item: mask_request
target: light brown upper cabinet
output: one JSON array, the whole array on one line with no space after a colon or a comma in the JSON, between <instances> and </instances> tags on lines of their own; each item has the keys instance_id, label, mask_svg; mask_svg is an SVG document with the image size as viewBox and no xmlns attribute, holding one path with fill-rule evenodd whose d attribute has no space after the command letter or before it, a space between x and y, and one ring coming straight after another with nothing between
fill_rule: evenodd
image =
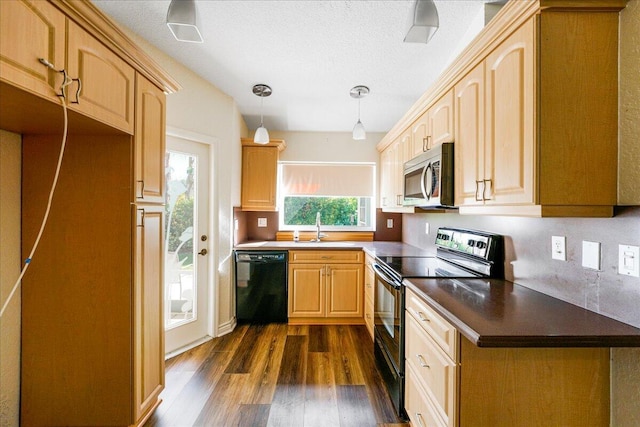
<instances>
[{"instance_id":1,"label":"light brown upper cabinet","mask_svg":"<svg viewBox=\"0 0 640 427\"><path fill-rule=\"evenodd\" d=\"M165 203L165 134L166 130L165 115L165 93L138 73L136 80L136 116L134 158L135 156L135 181L134 185L135 193L133 201L139 202Z\"/></svg>"},{"instance_id":2,"label":"light brown upper cabinet","mask_svg":"<svg viewBox=\"0 0 640 427\"><path fill-rule=\"evenodd\" d=\"M454 142L454 95L453 90L450 90L417 119L412 126L412 145L410 159L436 146L440 145L444 142Z\"/></svg>"},{"instance_id":3,"label":"light brown upper cabinet","mask_svg":"<svg viewBox=\"0 0 640 427\"><path fill-rule=\"evenodd\" d=\"M570 217L612 217L617 197L618 115L618 13L627 4L624 0L577 2L546 0L526 2L509 1L421 98L377 145L382 154L408 129L412 129L414 155L427 148L450 139L455 141L455 202L461 214ZM382 163L381 188L388 186ZM449 133L451 116L454 132Z\"/></svg>"},{"instance_id":4,"label":"light brown upper cabinet","mask_svg":"<svg viewBox=\"0 0 640 427\"><path fill-rule=\"evenodd\" d=\"M48 2L19 0L20 1L0 1L0 60L0 80L6 82L40 96L58 102L55 91L62 81L62 76L39 62L38 58L42 58L60 69L65 68L66 16ZM10 42L10 40L19 40L19 43Z\"/></svg>"},{"instance_id":5,"label":"light brown upper cabinet","mask_svg":"<svg viewBox=\"0 0 640 427\"><path fill-rule=\"evenodd\" d=\"M535 199L533 186L534 176L534 139L533 126L534 118L533 55L534 23L531 19L490 54L485 61L480 64L456 85L456 127L458 138L456 145L456 206L491 204L533 204Z\"/></svg>"},{"instance_id":6,"label":"light brown upper cabinet","mask_svg":"<svg viewBox=\"0 0 640 427\"><path fill-rule=\"evenodd\" d=\"M73 21L49 2L28 0L0 1L0 33L2 41L17 39L20 43L0 42L0 80L42 97L59 102L58 95L63 79L62 74L42 64L38 58L46 60L57 70L65 70L69 79L76 79L65 88L67 107L127 133L133 134L134 121L135 70L112 51Z\"/></svg>"},{"instance_id":7,"label":"light brown upper cabinet","mask_svg":"<svg viewBox=\"0 0 640 427\"><path fill-rule=\"evenodd\" d=\"M380 154L381 169L380 176L380 203L382 210L390 212L413 212L413 208L404 208L402 203L404 188L404 180L403 175L404 163L412 158L412 140L411 130L407 129L388 147Z\"/></svg>"},{"instance_id":8,"label":"light brown upper cabinet","mask_svg":"<svg viewBox=\"0 0 640 427\"><path fill-rule=\"evenodd\" d=\"M128 133L133 133L134 121L135 70L91 35L70 20L68 35L68 72L71 77L80 79L80 92L76 99L75 84L70 91L71 107L86 115L108 124Z\"/></svg>"},{"instance_id":9,"label":"light brown upper cabinet","mask_svg":"<svg viewBox=\"0 0 640 427\"><path fill-rule=\"evenodd\" d=\"M281 151L287 146L283 140L272 140L269 144L261 145L255 144L251 139L242 139L242 172L241 205L242 210L253 211L277 211L277 164L280 150Z\"/></svg>"}]
</instances>

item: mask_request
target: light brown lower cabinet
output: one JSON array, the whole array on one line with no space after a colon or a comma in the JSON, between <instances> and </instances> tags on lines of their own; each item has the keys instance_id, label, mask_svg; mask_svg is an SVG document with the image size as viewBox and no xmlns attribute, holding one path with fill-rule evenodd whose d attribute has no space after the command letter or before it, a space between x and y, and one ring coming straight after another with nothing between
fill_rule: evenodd
<instances>
[{"instance_id":1,"label":"light brown lower cabinet","mask_svg":"<svg viewBox=\"0 0 640 427\"><path fill-rule=\"evenodd\" d=\"M375 274L372 266L374 259L371 255L365 254L364 284L364 321L372 340L374 339L374 294Z\"/></svg>"},{"instance_id":2,"label":"light brown lower cabinet","mask_svg":"<svg viewBox=\"0 0 640 427\"><path fill-rule=\"evenodd\" d=\"M348 323L357 324L363 322L364 308L362 251L289 251L288 316L290 323Z\"/></svg>"},{"instance_id":3,"label":"light brown lower cabinet","mask_svg":"<svg viewBox=\"0 0 640 427\"><path fill-rule=\"evenodd\" d=\"M408 288L407 293L406 365L405 408L413 426L464 427L561 426L566 427L609 426L610 399L609 370L609 348L480 348L464 337ZM439 325L448 325L455 333L436 336L434 331L442 331Z\"/></svg>"}]
</instances>

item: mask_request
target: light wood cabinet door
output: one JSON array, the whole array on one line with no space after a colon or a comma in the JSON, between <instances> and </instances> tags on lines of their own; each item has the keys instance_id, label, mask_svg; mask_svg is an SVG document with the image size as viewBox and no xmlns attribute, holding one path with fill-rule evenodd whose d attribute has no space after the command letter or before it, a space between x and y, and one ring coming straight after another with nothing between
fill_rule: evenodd
<instances>
[{"instance_id":1,"label":"light wood cabinet door","mask_svg":"<svg viewBox=\"0 0 640 427\"><path fill-rule=\"evenodd\" d=\"M140 75L136 76L136 115L135 138L135 182L133 187L135 191L134 201L142 202L165 203L165 134L166 130L165 115L165 93Z\"/></svg>"},{"instance_id":2,"label":"light wood cabinet door","mask_svg":"<svg viewBox=\"0 0 640 427\"><path fill-rule=\"evenodd\" d=\"M426 151L429 147L430 127L430 117L429 110L427 110L416 120L412 126L412 158Z\"/></svg>"},{"instance_id":3,"label":"light wood cabinet door","mask_svg":"<svg viewBox=\"0 0 640 427\"><path fill-rule=\"evenodd\" d=\"M59 69L65 68L65 50L66 30L65 25L66 17L47 1L17 0L15 1L0 1L0 60L0 80L7 82L43 97L58 101L54 90L62 81L62 76L39 62L39 58L43 58Z\"/></svg>"},{"instance_id":4,"label":"light wood cabinet door","mask_svg":"<svg viewBox=\"0 0 640 427\"><path fill-rule=\"evenodd\" d=\"M392 204L395 185L394 162L395 151L394 150L395 146L393 145L381 152L380 157L381 168L380 175L380 208L390 208Z\"/></svg>"},{"instance_id":5,"label":"light wood cabinet door","mask_svg":"<svg viewBox=\"0 0 640 427\"><path fill-rule=\"evenodd\" d=\"M242 146L242 187L241 204L243 210L262 211L276 211L276 200L278 147Z\"/></svg>"},{"instance_id":6,"label":"light wood cabinet door","mask_svg":"<svg viewBox=\"0 0 640 427\"><path fill-rule=\"evenodd\" d=\"M534 48L535 22L532 18L496 48L486 59L486 123L484 179L484 196L486 204L533 204L535 200L534 188L535 172L535 153L534 126L535 112L534 63L535 55Z\"/></svg>"},{"instance_id":7,"label":"light wood cabinet door","mask_svg":"<svg viewBox=\"0 0 640 427\"><path fill-rule=\"evenodd\" d=\"M427 149L431 149L445 142L453 142L455 138L454 123L454 93L451 89L429 109L429 125L430 137L428 141Z\"/></svg>"},{"instance_id":8,"label":"light wood cabinet door","mask_svg":"<svg viewBox=\"0 0 640 427\"><path fill-rule=\"evenodd\" d=\"M483 204L480 184L484 178L484 165L485 111L484 96L485 86L484 63L480 63L455 86L456 132L457 138L455 144L455 205L479 205Z\"/></svg>"},{"instance_id":9,"label":"light wood cabinet door","mask_svg":"<svg viewBox=\"0 0 640 427\"><path fill-rule=\"evenodd\" d=\"M84 114L132 135L134 127L135 70L91 35L69 20L67 47L67 67L70 77L81 79L81 90L76 103L71 103L70 107ZM69 96L71 102L76 101L75 84Z\"/></svg>"},{"instance_id":10,"label":"light wood cabinet door","mask_svg":"<svg viewBox=\"0 0 640 427\"><path fill-rule=\"evenodd\" d=\"M405 398L405 408L411 422L411 425L415 427L447 427L447 425L440 419L434 406L427 396L427 393L421 385L417 375L412 367L409 363L406 367Z\"/></svg>"},{"instance_id":11,"label":"light wood cabinet door","mask_svg":"<svg viewBox=\"0 0 640 427\"><path fill-rule=\"evenodd\" d=\"M135 256L134 269L135 273L134 294L134 374L133 383L135 420L138 421L159 404L158 396L164 387L164 338L163 309L163 250L164 206L157 206L136 207L134 250Z\"/></svg>"},{"instance_id":12,"label":"light wood cabinet door","mask_svg":"<svg viewBox=\"0 0 640 427\"><path fill-rule=\"evenodd\" d=\"M326 264L326 271L327 304L326 313L326 317L363 317L363 268L362 264Z\"/></svg>"},{"instance_id":13,"label":"light wood cabinet door","mask_svg":"<svg viewBox=\"0 0 640 427\"><path fill-rule=\"evenodd\" d=\"M288 313L289 317L325 317L325 287L324 283L325 275L325 264L289 264L289 278Z\"/></svg>"}]
</instances>

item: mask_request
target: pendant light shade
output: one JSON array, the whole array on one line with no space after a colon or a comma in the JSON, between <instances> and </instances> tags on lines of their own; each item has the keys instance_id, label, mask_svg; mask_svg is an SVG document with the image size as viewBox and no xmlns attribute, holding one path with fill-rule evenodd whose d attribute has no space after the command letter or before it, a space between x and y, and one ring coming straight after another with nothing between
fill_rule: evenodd
<instances>
[{"instance_id":1,"label":"pendant light shade","mask_svg":"<svg viewBox=\"0 0 640 427\"><path fill-rule=\"evenodd\" d=\"M439 27L439 19L437 9L433 1L434 0L417 0L415 4L412 22L412 24L405 37L404 42L421 43L428 43Z\"/></svg>"},{"instance_id":2,"label":"pendant light shade","mask_svg":"<svg viewBox=\"0 0 640 427\"><path fill-rule=\"evenodd\" d=\"M358 99L358 120L353 129L352 134L352 138L355 140L366 140L366 132L363 124L360 119L360 99L365 96L369 93L369 88L365 86L356 86L351 89L350 94L351 97Z\"/></svg>"},{"instance_id":3,"label":"pendant light shade","mask_svg":"<svg viewBox=\"0 0 640 427\"><path fill-rule=\"evenodd\" d=\"M198 43L202 43L203 39L197 26L197 20L195 0L172 0L169 6L166 22L171 32L178 41Z\"/></svg>"},{"instance_id":4,"label":"pendant light shade","mask_svg":"<svg viewBox=\"0 0 640 427\"><path fill-rule=\"evenodd\" d=\"M270 138L267 130L262 124L260 127L256 129L254 136L254 143L259 144L268 144L270 140Z\"/></svg>"},{"instance_id":5,"label":"pendant light shade","mask_svg":"<svg viewBox=\"0 0 640 427\"><path fill-rule=\"evenodd\" d=\"M261 118L260 127L257 128L254 135L254 143L259 144L267 144L271 141L267 130L264 126L263 121L263 98L271 95L272 89L268 85L262 84L258 84L253 87L253 93L261 98Z\"/></svg>"}]
</instances>

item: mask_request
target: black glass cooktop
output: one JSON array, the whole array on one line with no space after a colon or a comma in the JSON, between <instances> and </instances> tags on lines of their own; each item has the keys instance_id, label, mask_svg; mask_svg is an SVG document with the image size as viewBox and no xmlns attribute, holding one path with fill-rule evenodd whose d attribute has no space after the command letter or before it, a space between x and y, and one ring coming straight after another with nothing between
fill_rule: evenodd
<instances>
[{"instance_id":1,"label":"black glass cooktop","mask_svg":"<svg viewBox=\"0 0 640 427\"><path fill-rule=\"evenodd\" d=\"M458 267L451 263L436 257L408 257L386 256L379 256L378 258L384 265L390 269L400 278L419 278L442 277L451 277L466 278L479 277L480 275Z\"/></svg>"}]
</instances>

